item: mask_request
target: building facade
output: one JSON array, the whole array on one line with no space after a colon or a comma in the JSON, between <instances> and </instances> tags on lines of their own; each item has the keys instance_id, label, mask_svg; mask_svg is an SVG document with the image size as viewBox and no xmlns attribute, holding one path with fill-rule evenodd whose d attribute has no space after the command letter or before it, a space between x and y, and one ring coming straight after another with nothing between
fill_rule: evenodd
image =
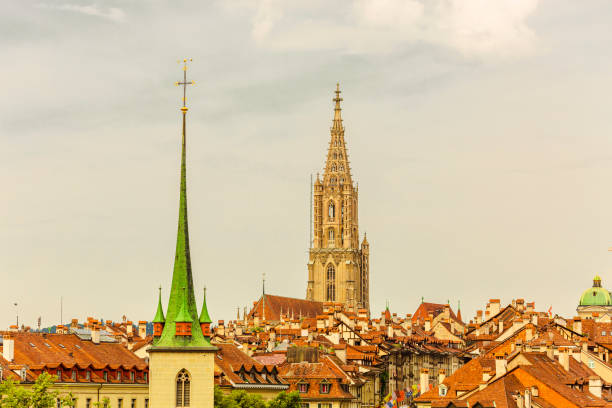
<instances>
[{"instance_id":1,"label":"building facade","mask_svg":"<svg viewBox=\"0 0 612 408\"><path fill-rule=\"evenodd\" d=\"M342 123L339 86L337 86L333 121L325 168L322 179L318 174L313 187L313 237L309 251L307 299L322 302L341 302L354 311L358 308L366 308L369 312L369 245L366 237L360 244L358 216L358 186L353 183L344 135L344 128Z\"/></svg>"}]
</instances>

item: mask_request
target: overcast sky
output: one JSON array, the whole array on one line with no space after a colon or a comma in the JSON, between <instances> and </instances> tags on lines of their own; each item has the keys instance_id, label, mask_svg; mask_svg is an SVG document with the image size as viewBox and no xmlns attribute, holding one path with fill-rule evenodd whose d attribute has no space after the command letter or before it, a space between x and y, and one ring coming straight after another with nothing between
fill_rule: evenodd
<instances>
[{"instance_id":1,"label":"overcast sky","mask_svg":"<svg viewBox=\"0 0 612 408\"><path fill-rule=\"evenodd\" d=\"M268 293L304 298L306 290L310 176L323 168L333 111L332 98L336 81L341 83L346 136L354 178L360 186L360 234L367 232L371 248L371 312L378 316L388 298L393 312L412 313L421 300L462 305L463 317L470 317L490 298L535 300L537 308L573 317L580 294L599 273L605 286L612 287L612 170L612 1L527 0L183 1L39 1L5 1L0 18L0 181L0 329L14 323L17 302L21 320L32 327L40 315L44 326L60 322L60 296L64 299L64 318L153 319L157 286L161 284L166 306L174 255L178 207L180 128L180 91L172 84L183 75L177 59L194 58L189 75L198 83L188 91L188 191L192 258L198 302L202 286L207 285L212 320L230 319L260 296L263 272Z\"/></svg>"}]
</instances>

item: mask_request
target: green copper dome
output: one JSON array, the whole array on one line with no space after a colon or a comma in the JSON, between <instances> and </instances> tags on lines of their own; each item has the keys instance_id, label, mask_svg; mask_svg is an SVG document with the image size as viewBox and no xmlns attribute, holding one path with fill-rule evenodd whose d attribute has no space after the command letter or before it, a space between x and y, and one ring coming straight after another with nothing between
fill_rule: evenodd
<instances>
[{"instance_id":1,"label":"green copper dome","mask_svg":"<svg viewBox=\"0 0 612 408\"><path fill-rule=\"evenodd\" d=\"M584 291L580 299L580 306L607 306L612 305L612 297L609 291L601 287L601 279L599 276L595 276L593 283L593 287L588 289Z\"/></svg>"}]
</instances>

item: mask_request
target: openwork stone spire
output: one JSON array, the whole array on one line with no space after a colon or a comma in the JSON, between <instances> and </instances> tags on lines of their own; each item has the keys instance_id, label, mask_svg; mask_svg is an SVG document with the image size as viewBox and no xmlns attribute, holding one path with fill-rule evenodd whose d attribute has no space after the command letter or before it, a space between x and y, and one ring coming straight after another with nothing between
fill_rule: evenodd
<instances>
[{"instance_id":1,"label":"openwork stone spire","mask_svg":"<svg viewBox=\"0 0 612 408\"><path fill-rule=\"evenodd\" d=\"M333 123L331 129L331 136L323 178L326 184L336 185L347 184L352 186L352 181L350 167L344 136L344 128L342 123L341 108L341 103L343 100L340 96L341 91L338 83L333 101L335 102Z\"/></svg>"}]
</instances>

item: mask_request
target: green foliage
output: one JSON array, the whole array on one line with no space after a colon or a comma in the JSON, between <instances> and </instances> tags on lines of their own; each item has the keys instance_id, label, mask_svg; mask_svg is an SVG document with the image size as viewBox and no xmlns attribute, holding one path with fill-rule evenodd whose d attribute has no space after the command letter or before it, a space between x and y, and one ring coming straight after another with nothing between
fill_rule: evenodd
<instances>
[{"instance_id":1,"label":"green foliage","mask_svg":"<svg viewBox=\"0 0 612 408\"><path fill-rule=\"evenodd\" d=\"M36 408L52 408L56 406L56 400L59 399L61 407L72 407L76 403L71 393L60 396L58 391L54 391L50 390L57 378L45 372L39 376L30 389L22 386L17 382L10 379L0 383L0 394L3 398L0 399L0 408L21 408L25 407Z\"/></svg>"},{"instance_id":2,"label":"green foliage","mask_svg":"<svg viewBox=\"0 0 612 408\"><path fill-rule=\"evenodd\" d=\"M111 404L109 399L110 398L106 397L101 401L93 403L93 406L97 408L111 408Z\"/></svg>"},{"instance_id":3,"label":"green foliage","mask_svg":"<svg viewBox=\"0 0 612 408\"><path fill-rule=\"evenodd\" d=\"M214 408L300 408L300 404L301 400L298 392L287 393L283 392L280 393L272 400L265 402L260 395L254 394L250 394L243 390L236 391L232 391L229 395L225 395L219 387L215 385L214 396Z\"/></svg>"},{"instance_id":4,"label":"green foliage","mask_svg":"<svg viewBox=\"0 0 612 408\"><path fill-rule=\"evenodd\" d=\"M268 402L268 408L300 408L301 404L301 399L299 393L296 391L289 393L283 391L277 395L274 399Z\"/></svg>"}]
</instances>

